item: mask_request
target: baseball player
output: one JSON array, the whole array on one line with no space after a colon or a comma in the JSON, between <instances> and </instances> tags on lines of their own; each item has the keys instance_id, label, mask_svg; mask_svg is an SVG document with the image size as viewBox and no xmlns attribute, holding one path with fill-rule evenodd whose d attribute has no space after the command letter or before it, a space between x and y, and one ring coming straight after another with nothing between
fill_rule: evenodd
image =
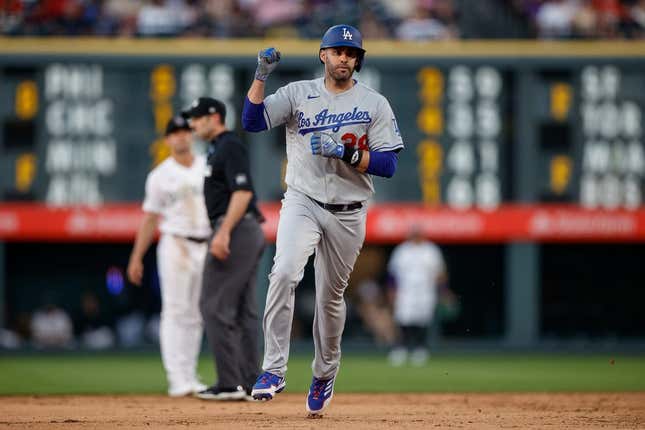
<instances>
[{"instance_id":1,"label":"baseball player","mask_svg":"<svg viewBox=\"0 0 645 430\"><path fill-rule=\"evenodd\" d=\"M319 59L324 65L324 78L290 83L265 98L265 81L280 61L280 53L274 47L259 51L257 69L243 108L242 122L246 131L257 132L286 124L286 148L288 163L286 176L287 190L282 201L274 262L269 278L270 282L263 323L265 340L263 370L252 390L253 398L269 400L284 389L288 358L295 289L301 279L308 257L315 252L315 277L316 297L313 333L315 355L312 365L313 377L306 403L307 410L313 415L320 415L332 398L334 382L339 368L341 336L344 328L346 309L343 295L365 236L366 202L374 192L371 174L390 178L395 172L398 156L403 144L392 109L385 97L353 79L353 73L362 67L365 53L360 32L350 25L336 25L327 30L320 45Z\"/></svg>"},{"instance_id":2,"label":"baseball player","mask_svg":"<svg viewBox=\"0 0 645 430\"><path fill-rule=\"evenodd\" d=\"M127 270L129 280L137 285L141 284L143 272L143 257L152 242L158 224L161 234L157 250L157 258L162 300L160 331L161 354L168 381L168 395L176 397L197 393L207 388L197 377L196 366L202 340L203 326L199 308L203 269L210 229L203 196L205 157L193 155L191 130L185 118L178 116L171 119L167 126L165 139L171 150L171 156L149 173L146 181L143 207L144 217L137 233Z\"/></svg>"},{"instance_id":3,"label":"baseball player","mask_svg":"<svg viewBox=\"0 0 645 430\"><path fill-rule=\"evenodd\" d=\"M394 282L394 318L399 328L401 338L400 345L393 349L389 355L390 364L398 367L406 362L408 355L413 365L424 365L428 358L427 343L428 329L431 324L437 302L437 290L440 285L445 287L447 280L447 272L441 251L436 245L426 240L418 226L412 226L408 240L397 246L393 251L388 264L388 272Z\"/></svg>"}]
</instances>

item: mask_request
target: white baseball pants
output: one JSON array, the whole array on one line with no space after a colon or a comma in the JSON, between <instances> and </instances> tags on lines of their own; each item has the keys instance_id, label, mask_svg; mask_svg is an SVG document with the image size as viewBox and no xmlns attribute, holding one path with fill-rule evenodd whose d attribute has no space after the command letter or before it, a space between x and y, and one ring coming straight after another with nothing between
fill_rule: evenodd
<instances>
[{"instance_id":1,"label":"white baseball pants","mask_svg":"<svg viewBox=\"0 0 645 430\"><path fill-rule=\"evenodd\" d=\"M169 385L169 394L192 390L198 383L196 368L202 340L203 326L199 305L202 283L203 267L207 251L207 242L199 243L165 233L160 239L157 250L157 259L162 301L160 328L160 338L161 354Z\"/></svg>"}]
</instances>

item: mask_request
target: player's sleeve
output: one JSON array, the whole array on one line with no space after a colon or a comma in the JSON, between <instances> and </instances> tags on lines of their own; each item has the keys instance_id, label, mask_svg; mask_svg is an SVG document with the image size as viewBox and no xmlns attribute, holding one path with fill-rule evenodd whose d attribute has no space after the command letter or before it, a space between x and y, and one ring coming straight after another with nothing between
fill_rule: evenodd
<instances>
[{"instance_id":1,"label":"player's sleeve","mask_svg":"<svg viewBox=\"0 0 645 430\"><path fill-rule=\"evenodd\" d=\"M250 165L247 147L240 143L229 143L226 147L226 151L225 176L228 187L231 192L242 190L252 191L253 189L250 172Z\"/></svg>"},{"instance_id":2,"label":"player's sleeve","mask_svg":"<svg viewBox=\"0 0 645 430\"><path fill-rule=\"evenodd\" d=\"M242 113L242 126L245 131L253 132L257 132L265 130L268 128L264 117L264 108L265 110L264 102L257 104L251 102L247 95L245 98Z\"/></svg>"},{"instance_id":3,"label":"player's sleeve","mask_svg":"<svg viewBox=\"0 0 645 430\"><path fill-rule=\"evenodd\" d=\"M294 98L294 88L292 84L290 84L280 88L273 94L265 98L264 102L264 118L268 129L274 128L287 122L293 114Z\"/></svg>"},{"instance_id":4,"label":"player's sleeve","mask_svg":"<svg viewBox=\"0 0 645 430\"><path fill-rule=\"evenodd\" d=\"M398 152L404 148L401 134L393 111L388 101L383 97L381 97L376 110L372 123L367 131L367 138L370 151L380 152L391 151Z\"/></svg>"},{"instance_id":5,"label":"player's sleeve","mask_svg":"<svg viewBox=\"0 0 645 430\"><path fill-rule=\"evenodd\" d=\"M146 180L144 201L142 207L144 212L159 214L161 214L165 205L164 200L164 194L159 183L159 177L152 172L148 176Z\"/></svg>"}]
</instances>

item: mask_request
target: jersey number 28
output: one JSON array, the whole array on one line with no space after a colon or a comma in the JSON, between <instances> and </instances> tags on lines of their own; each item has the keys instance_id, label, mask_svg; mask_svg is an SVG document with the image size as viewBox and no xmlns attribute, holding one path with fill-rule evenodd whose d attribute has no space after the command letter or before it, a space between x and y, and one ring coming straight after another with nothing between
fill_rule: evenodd
<instances>
[{"instance_id":1,"label":"jersey number 28","mask_svg":"<svg viewBox=\"0 0 645 430\"><path fill-rule=\"evenodd\" d=\"M367 135L365 134L359 138L355 134L351 133L346 133L340 138L345 146L351 148L351 149L368 150ZM358 144L358 148L356 148L357 142Z\"/></svg>"}]
</instances>

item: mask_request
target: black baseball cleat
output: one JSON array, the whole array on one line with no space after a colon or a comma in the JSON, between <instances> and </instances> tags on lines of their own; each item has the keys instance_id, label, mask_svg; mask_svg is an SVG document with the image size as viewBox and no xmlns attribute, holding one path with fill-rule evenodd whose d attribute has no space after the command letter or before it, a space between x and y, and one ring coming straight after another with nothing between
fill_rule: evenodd
<instances>
[{"instance_id":1,"label":"black baseball cleat","mask_svg":"<svg viewBox=\"0 0 645 430\"><path fill-rule=\"evenodd\" d=\"M234 401L245 400L247 395L246 391L240 386L234 388L228 387L218 387L216 384L196 394L195 396L201 399L206 400Z\"/></svg>"},{"instance_id":2,"label":"black baseball cleat","mask_svg":"<svg viewBox=\"0 0 645 430\"><path fill-rule=\"evenodd\" d=\"M253 397L252 392L252 386L245 386L244 389L246 395L244 400L252 402L259 401Z\"/></svg>"}]
</instances>

